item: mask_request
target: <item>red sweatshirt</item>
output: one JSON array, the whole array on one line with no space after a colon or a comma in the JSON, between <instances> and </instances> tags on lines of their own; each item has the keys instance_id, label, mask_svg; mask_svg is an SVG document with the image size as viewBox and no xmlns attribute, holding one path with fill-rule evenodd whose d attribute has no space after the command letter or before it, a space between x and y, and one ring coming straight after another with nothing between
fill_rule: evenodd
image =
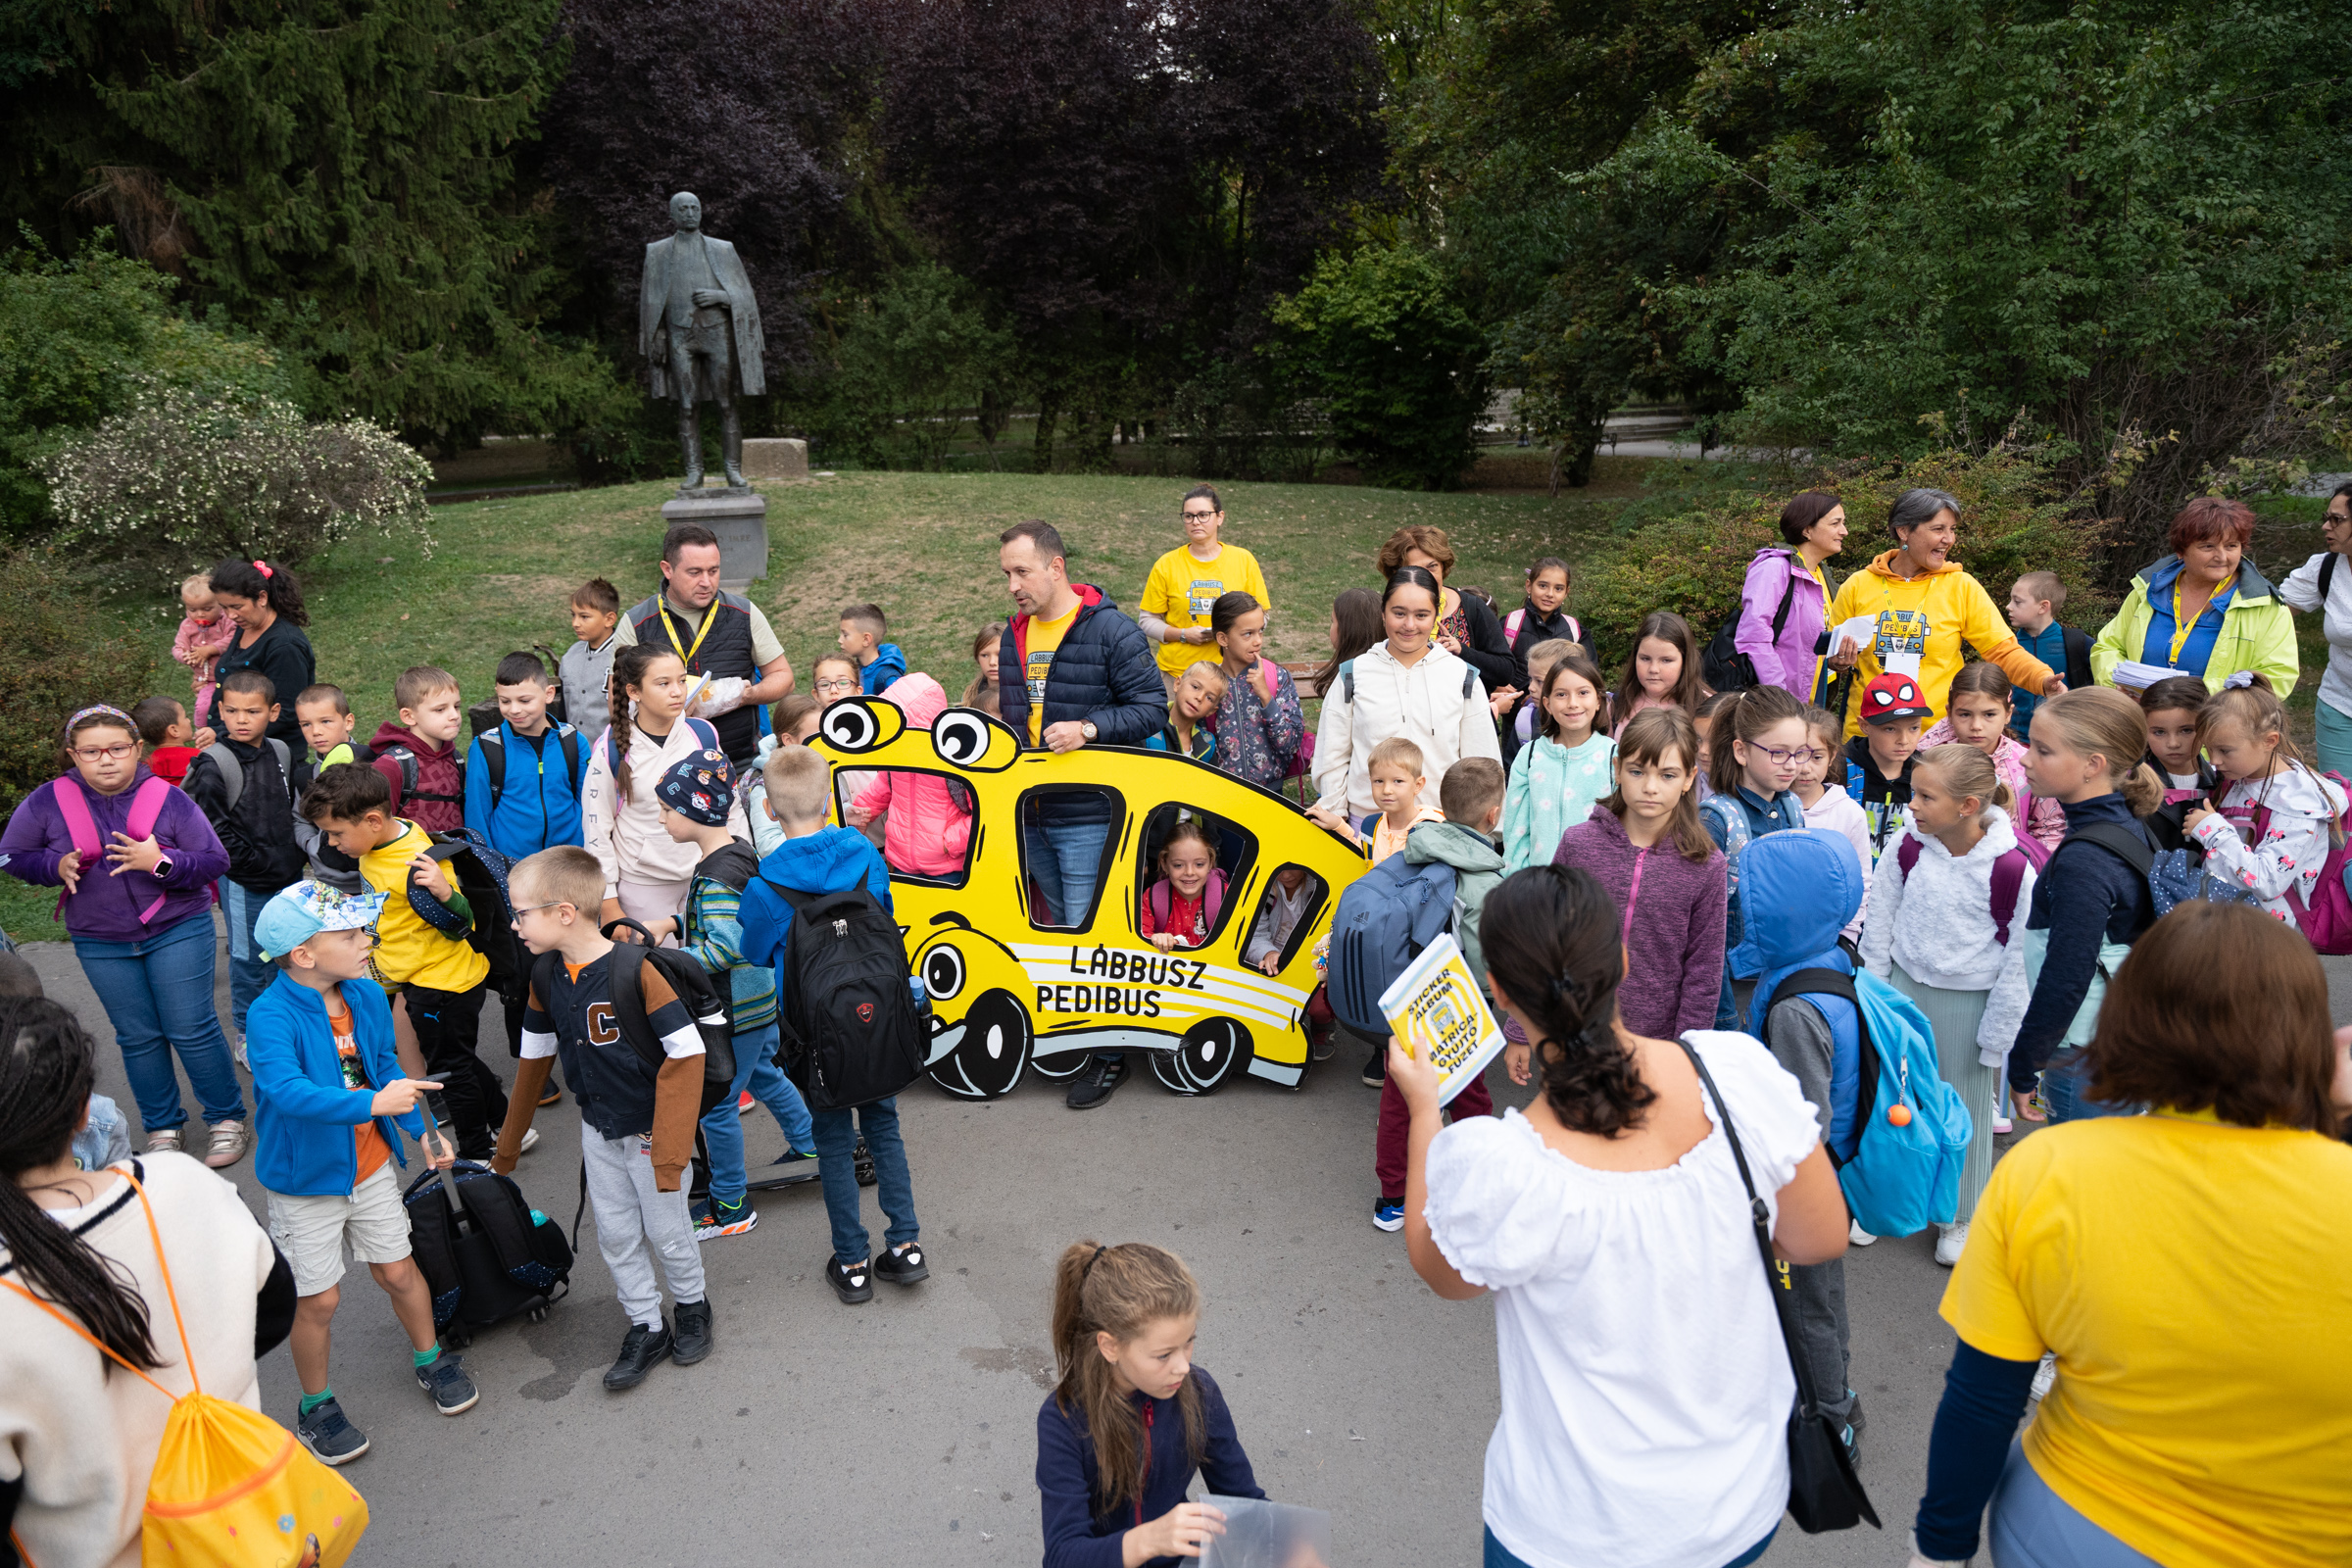
<instances>
[{"instance_id":1,"label":"red sweatshirt","mask_svg":"<svg viewBox=\"0 0 2352 1568\"><path fill-rule=\"evenodd\" d=\"M452 832L464 829L463 791L463 761L454 745L436 747L389 720L380 725L368 745L377 754L371 765L388 780L392 791L391 811L394 816L405 816L429 832ZM386 753L396 745L415 753L416 790L406 790L402 762Z\"/></svg>"}]
</instances>

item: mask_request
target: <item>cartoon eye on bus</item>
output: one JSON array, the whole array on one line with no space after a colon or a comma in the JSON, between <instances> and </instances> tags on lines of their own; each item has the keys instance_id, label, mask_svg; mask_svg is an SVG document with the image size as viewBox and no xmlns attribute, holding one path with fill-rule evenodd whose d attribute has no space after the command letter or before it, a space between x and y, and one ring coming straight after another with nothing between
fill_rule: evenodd
<instances>
[{"instance_id":1,"label":"cartoon eye on bus","mask_svg":"<svg viewBox=\"0 0 2352 1568\"><path fill-rule=\"evenodd\" d=\"M1319 980L1313 955L1344 888L1366 868L1362 853L1276 795L1185 756L1092 746L1061 754L1027 749L1004 722L975 710L947 709L926 732L881 698L850 698L830 704L810 744L832 762L834 821L849 821L853 801L885 799L921 818L920 838L890 857L894 913L906 935L909 963L932 1004L928 1074L948 1095L976 1101L1009 1094L1028 1071L1053 1080L1076 1074L1095 1052L1145 1053L1159 1083L1179 1095L1212 1094L1244 1074L1295 1089L1309 1058L1303 1012ZM1200 823L1216 862L1200 904L1198 941L1164 952L1143 933L1148 903L1166 919L1169 892L1152 893L1163 846L1185 820ZM1101 828L1089 891L1083 860Z\"/></svg>"}]
</instances>

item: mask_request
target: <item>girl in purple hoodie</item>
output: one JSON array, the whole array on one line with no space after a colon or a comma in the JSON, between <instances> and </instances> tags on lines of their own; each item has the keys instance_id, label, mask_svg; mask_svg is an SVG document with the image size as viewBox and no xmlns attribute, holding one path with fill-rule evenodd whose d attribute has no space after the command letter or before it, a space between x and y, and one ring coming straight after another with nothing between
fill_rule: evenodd
<instances>
[{"instance_id":1,"label":"girl in purple hoodie","mask_svg":"<svg viewBox=\"0 0 2352 1568\"><path fill-rule=\"evenodd\" d=\"M1702 824L1694 790L1699 742L1691 717L1678 708L1651 708L1635 714L1617 741L1615 792L1561 835L1552 862L1584 868L1597 879L1616 902L1630 960L1617 999L1624 1027L1637 1035L1666 1039L1713 1027L1722 981L1727 924L1726 859ZM1510 1065L1518 1081L1523 1047L1514 1046Z\"/></svg>"},{"instance_id":2,"label":"girl in purple hoodie","mask_svg":"<svg viewBox=\"0 0 2352 1568\"><path fill-rule=\"evenodd\" d=\"M228 855L196 804L178 789L163 784L151 827L135 838L126 830L143 811L139 798L154 775L142 764L140 739L128 714L98 705L75 713L66 725L66 774L23 798L0 837L0 868L27 882L63 888L62 916L86 976L110 1018L152 1151L180 1151L186 1114L171 1057L174 1050L200 1099L211 1141L200 1156L215 1169L235 1163L249 1144L241 1092L214 1004L216 948L210 885L228 870ZM100 849L94 856L77 850L67 809L69 800L86 813Z\"/></svg>"}]
</instances>

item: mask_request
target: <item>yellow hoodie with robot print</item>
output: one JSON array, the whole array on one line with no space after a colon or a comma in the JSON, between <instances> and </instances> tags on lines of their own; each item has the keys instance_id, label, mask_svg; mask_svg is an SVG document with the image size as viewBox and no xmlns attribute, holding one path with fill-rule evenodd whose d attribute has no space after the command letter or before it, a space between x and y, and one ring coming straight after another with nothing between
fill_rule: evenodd
<instances>
[{"instance_id":1,"label":"yellow hoodie with robot print","mask_svg":"<svg viewBox=\"0 0 2352 1568\"><path fill-rule=\"evenodd\" d=\"M1868 682L1886 669L1888 658L1915 658L1916 676L1922 695L1935 711L1928 724L1943 716L1949 685L1964 663L1963 643L2002 669L2013 684L2039 694L2053 671L2022 648L2002 612L1983 587L1956 563L1946 562L1933 571L1907 578L1897 573L1892 564L1902 552L1890 549L1843 581L1832 605L1828 619L1833 630L1855 615L1876 616L1876 637L1862 649L1846 709L1845 735L1860 734L1860 701Z\"/></svg>"}]
</instances>

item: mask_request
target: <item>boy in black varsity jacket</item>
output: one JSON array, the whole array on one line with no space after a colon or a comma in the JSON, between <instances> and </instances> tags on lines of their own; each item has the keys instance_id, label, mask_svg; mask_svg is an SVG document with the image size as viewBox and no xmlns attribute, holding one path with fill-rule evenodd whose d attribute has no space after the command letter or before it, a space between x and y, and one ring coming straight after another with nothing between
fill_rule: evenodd
<instances>
[{"instance_id":1,"label":"boy in black varsity jacket","mask_svg":"<svg viewBox=\"0 0 2352 1568\"><path fill-rule=\"evenodd\" d=\"M631 1322L618 1357L603 1380L610 1391L633 1388L662 1360L693 1365L710 1353L712 1319L683 1176L692 1156L704 1076L704 1048L695 1019L658 968L649 961L640 969L640 996L652 1032L662 1043L664 1060L657 1071L622 1038L610 975L614 945L597 929L605 877L593 854L569 845L539 852L514 867L509 880L518 932L533 954L555 954L559 961L539 968L552 978L552 995L543 995L536 975L524 1011L521 1064L492 1167L503 1174L514 1169L552 1062L560 1054L579 1111L586 1185L595 1211L599 1248ZM662 1311L661 1284L665 1280L675 1305L674 1330Z\"/></svg>"}]
</instances>

